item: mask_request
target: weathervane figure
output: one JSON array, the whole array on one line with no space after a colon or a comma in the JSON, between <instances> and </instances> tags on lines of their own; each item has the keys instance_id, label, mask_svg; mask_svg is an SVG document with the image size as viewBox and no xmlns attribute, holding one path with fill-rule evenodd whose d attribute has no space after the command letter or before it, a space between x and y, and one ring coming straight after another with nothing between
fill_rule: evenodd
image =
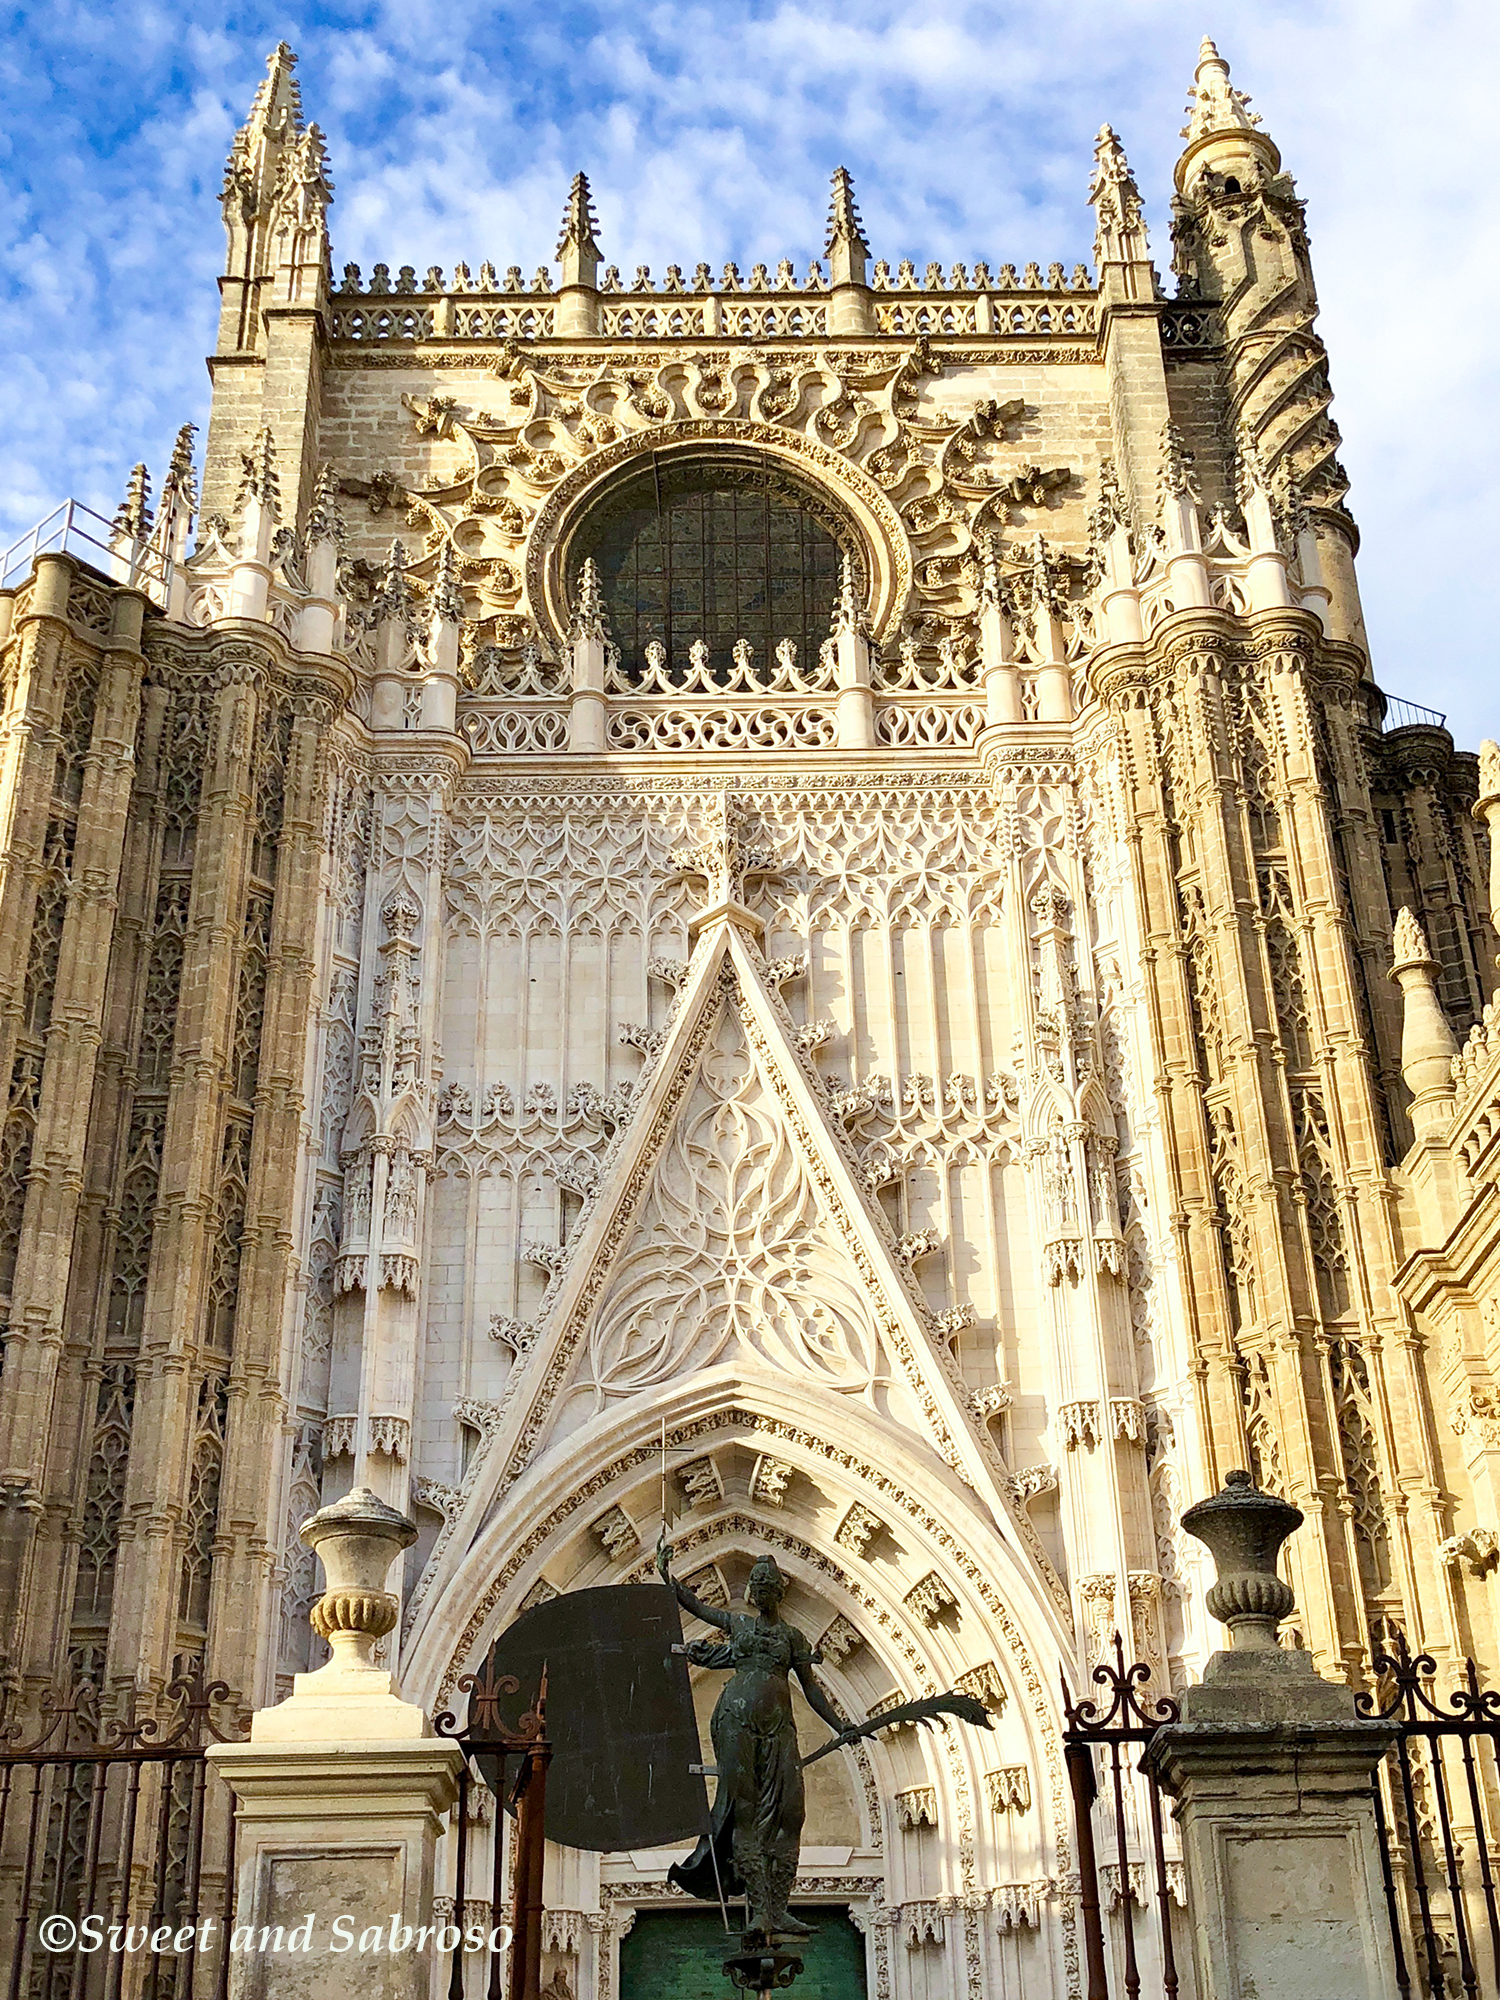
<instances>
[{"instance_id":1,"label":"weathervane figure","mask_svg":"<svg viewBox=\"0 0 1500 2000\"><path fill-rule=\"evenodd\" d=\"M988 1729L990 1719L980 1700L952 1692L902 1706L865 1723L845 1725L811 1672L820 1655L804 1634L780 1616L788 1584L773 1557L764 1554L754 1561L744 1593L753 1615L738 1614L706 1604L670 1573L671 1548L664 1531L655 1556L659 1573L685 1610L726 1634L725 1641L692 1641L685 1650L691 1664L732 1671L710 1718L718 1781L709 1834L702 1837L692 1854L669 1869L669 1879L688 1894L708 1902L745 1894L751 1907L745 1934L795 1939L811 1935L811 1928L790 1914L786 1905L796 1879L805 1811L804 1764L899 1720L928 1720L947 1713ZM800 1753L791 1698L791 1676L796 1676L813 1711L836 1732L833 1738L805 1760Z\"/></svg>"}]
</instances>

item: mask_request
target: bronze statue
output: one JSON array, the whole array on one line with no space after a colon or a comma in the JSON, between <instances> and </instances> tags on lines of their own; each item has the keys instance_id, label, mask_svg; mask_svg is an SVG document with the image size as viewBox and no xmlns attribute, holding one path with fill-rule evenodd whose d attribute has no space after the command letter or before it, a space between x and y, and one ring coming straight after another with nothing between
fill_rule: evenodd
<instances>
[{"instance_id":1,"label":"bronze statue","mask_svg":"<svg viewBox=\"0 0 1500 2000\"><path fill-rule=\"evenodd\" d=\"M711 1733L718 1774L711 1833L701 1838L692 1855L669 1870L669 1880L701 1900L747 1894L751 1910L747 1931L792 1938L809 1936L812 1929L788 1913L787 1904L797 1870L805 1808L804 1783L789 1681L795 1674L813 1711L843 1737L847 1728L811 1673L818 1654L807 1638L779 1615L787 1584L772 1556L755 1560L744 1594L755 1615L736 1614L710 1606L670 1575L670 1545L663 1541L657 1552L657 1569L684 1609L727 1634L726 1642L694 1641L686 1649L692 1664L733 1671L712 1712Z\"/></svg>"}]
</instances>

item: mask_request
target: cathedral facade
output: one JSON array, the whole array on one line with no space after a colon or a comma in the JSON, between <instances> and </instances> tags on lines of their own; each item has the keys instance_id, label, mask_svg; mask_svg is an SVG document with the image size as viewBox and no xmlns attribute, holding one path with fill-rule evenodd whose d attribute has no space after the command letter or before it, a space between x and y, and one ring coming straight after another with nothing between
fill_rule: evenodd
<instances>
[{"instance_id":1,"label":"cathedral facade","mask_svg":"<svg viewBox=\"0 0 1500 2000\"><path fill-rule=\"evenodd\" d=\"M1181 1510L1242 1464L1308 1516L1289 1553L1299 1612L1283 1636L1354 1687L1395 1631L1444 1660L1497 1658L1490 1579L1500 1557L1500 1050L1487 835L1500 769L1380 690L1366 640L1302 208L1277 150L1205 42L1171 206L1171 291L1152 262L1139 190L1108 126L1092 166L1096 268L877 262L842 169L814 261L620 276L580 174L551 268L361 271L331 256L329 166L282 47L233 146L222 197L228 244L201 493L186 431L153 510L139 469L105 555L44 554L4 598L0 1030L9 1095L0 1142L0 1640L9 1695L24 1706L69 1675L140 1711L192 1665L260 1709L323 1656L307 1615L322 1586L300 1523L359 1484L416 1522L388 1652L407 1697L437 1711L519 1611L567 1590L648 1579L661 1526L700 1598L737 1601L756 1554L774 1552L835 1703L854 1716L958 1685L986 1701L994 1729L893 1730L816 1767L800 1893L853 1919L879 1999L1079 1990L1060 1703L1120 1635L1162 1691L1192 1678L1217 1642ZM675 1910L663 1853L549 1856L547 1949L582 2000L648 1990L623 1941Z\"/></svg>"}]
</instances>

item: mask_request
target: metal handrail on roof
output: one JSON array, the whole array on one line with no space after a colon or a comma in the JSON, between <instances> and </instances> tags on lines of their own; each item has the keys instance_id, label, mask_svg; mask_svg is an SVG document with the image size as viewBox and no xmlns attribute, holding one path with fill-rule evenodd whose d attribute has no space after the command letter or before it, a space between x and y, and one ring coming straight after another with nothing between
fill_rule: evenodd
<instances>
[{"instance_id":1,"label":"metal handrail on roof","mask_svg":"<svg viewBox=\"0 0 1500 2000\"><path fill-rule=\"evenodd\" d=\"M1386 731L1407 727L1420 726L1442 728L1446 727L1446 713L1399 698L1388 696L1384 725Z\"/></svg>"},{"instance_id":2,"label":"metal handrail on roof","mask_svg":"<svg viewBox=\"0 0 1500 2000\"><path fill-rule=\"evenodd\" d=\"M115 581L139 589L160 607L166 607L173 571L172 560L155 536L133 537L76 499L69 498L0 555L0 588L13 588L27 581L39 554L53 552L73 554Z\"/></svg>"}]
</instances>

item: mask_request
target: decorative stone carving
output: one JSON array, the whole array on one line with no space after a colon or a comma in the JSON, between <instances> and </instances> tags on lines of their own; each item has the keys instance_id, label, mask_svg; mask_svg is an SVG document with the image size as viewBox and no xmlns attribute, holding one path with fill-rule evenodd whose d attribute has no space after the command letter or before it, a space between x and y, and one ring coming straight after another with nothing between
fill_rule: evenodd
<instances>
[{"instance_id":1,"label":"decorative stone carving","mask_svg":"<svg viewBox=\"0 0 1500 2000\"><path fill-rule=\"evenodd\" d=\"M1028 1882L997 1884L989 1892L989 1904L999 1928L1003 1931L1039 1928L1042 1900L1051 1893L1052 1885L1047 1879Z\"/></svg>"},{"instance_id":2,"label":"decorative stone carving","mask_svg":"<svg viewBox=\"0 0 1500 2000\"><path fill-rule=\"evenodd\" d=\"M1112 1438L1136 1444L1145 1444L1147 1435L1147 1423L1145 1407L1139 1400L1131 1398L1111 1398L1109 1404L1109 1419Z\"/></svg>"},{"instance_id":3,"label":"decorative stone carving","mask_svg":"<svg viewBox=\"0 0 1500 2000\"><path fill-rule=\"evenodd\" d=\"M1182 1517L1183 1528L1208 1547L1216 1563L1218 1577L1204 1597L1208 1611L1228 1626L1235 1650L1268 1651L1276 1646L1276 1625L1294 1610L1295 1600L1291 1587L1277 1575L1276 1564L1281 1545L1305 1518L1297 1506L1257 1489L1248 1471L1230 1470L1220 1493L1190 1507Z\"/></svg>"},{"instance_id":4,"label":"decorative stone carving","mask_svg":"<svg viewBox=\"0 0 1500 2000\"><path fill-rule=\"evenodd\" d=\"M867 1554L869 1546L885 1525L874 1512L859 1502L855 1502L848 1510L836 1530L835 1539L838 1544L860 1558Z\"/></svg>"},{"instance_id":5,"label":"decorative stone carving","mask_svg":"<svg viewBox=\"0 0 1500 2000\"><path fill-rule=\"evenodd\" d=\"M1034 1499L1058 1490L1058 1473L1056 1467L1049 1465L1038 1465L1024 1469L1011 1477L1010 1488L1019 1505L1026 1506Z\"/></svg>"},{"instance_id":6,"label":"decorative stone carving","mask_svg":"<svg viewBox=\"0 0 1500 2000\"><path fill-rule=\"evenodd\" d=\"M953 1683L956 1687L982 1701L990 1712L997 1715L1003 1712L1008 1698L1006 1689L995 1661L986 1661L961 1673Z\"/></svg>"},{"instance_id":7,"label":"decorative stone carving","mask_svg":"<svg viewBox=\"0 0 1500 2000\"><path fill-rule=\"evenodd\" d=\"M408 1419L394 1415L371 1415L368 1426L369 1448L372 1452L389 1457L399 1463L405 1463L409 1455L410 1437L410 1424Z\"/></svg>"},{"instance_id":8,"label":"decorative stone carving","mask_svg":"<svg viewBox=\"0 0 1500 2000\"><path fill-rule=\"evenodd\" d=\"M1070 1402L1060 1406L1058 1413L1059 1432L1066 1449L1095 1448L1102 1438L1101 1404L1096 1400L1089 1399Z\"/></svg>"},{"instance_id":9,"label":"decorative stone carving","mask_svg":"<svg viewBox=\"0 0 1500 2000\"><path fill-rule=\"evenodd\" d=\"M1117 1606L1117 1579L1112 1573L1095 1573L1082 1576L1078 1585L1083 1614L1086 1656L1091 1667L1108 1658L1118 1621Z\"/></svg>"},{"instance_id":10,"label":"decorative stone carving","mask_svg":"<svg viewBox=\"0 0 1500 2000\"><path fill-rule=\"evenodd\" d=\"M753 1502L770 1507L780 1508L784 1503L787 1490L794 1475L793 1468L785 1462L764 1454L756 1460L750 1483L750 1495Z\"/></svg>"},{"instance_id":11,"label":"decorative stone carving","mask_svg":"<svg viewBox=\"0 0 1500 2000\"><path fill-rule=\"evenodd\" d=\"M1438 1557L1451 1569L1458 1571L1465 1567L1477 1578L1493 1574L1500 1565L1500 1538L1493 1529L1477 1527L1439 1542Z\"/></svg>"},{"instance_id":12,"label":"decorative stone carving","mask_svg":"<svg viewBox=\"0 0 1500 2000\"><path fill-rule=\"evenodd\" d=\"M985 1791L991 1810L997 1814L1015 1813L1019 1815L1030 1810L1032 1801L1029 1767L1021 1765L989 1771L984 1774Z\"/></svg>"},{"instance_id":13,"label":"decorative stone carving","mask_svg":"<svg viewBox=\"0 0 1500 2000\"><path fill-rule=\"evenodd\" d=\"M972 1393L970 1399L970 1406L978 1419L983 1425L992 1422L1012 1406L1014 1399L1013 1389L1007 1384L995 1384Z\"/></svg>"},{"instance_id":14,"label":"decorative stone carving","mask_svg":"<svg viewBox=\"0 0 1500 2000\"><path fill-rule=\"evenodd\" d=\"M942 1948L946 1942L946 1912L943 1904L935 1899L902 1903L899 1907L899 1918L907 1950L915 1951L930 1947Z\"/></svg>"},{"instance_id":15,"label":"decorative stone carving","mask_svg":"<svg viewBox=\"0 0 1500 2000\"><path fill-rule=\"evenodd\" d=\"M818 1641L818 1649L826 1660L836 1667L842 1667L852 1652L864 1643L862 1637L849 1619L841 1615L834 1619Z\"/></svg>"},{"instance_id":16,"label":"decorative stone carving","mask_svg":"<svg viewBox=\"0 0 1500 2000\"><path fill-rule=\"evenodd\" d=\"M906 1593L903 1600L909 1610L929 1626L935 1626L945 1618L956 1613L958 1609L957 1600L946 1584L933 1571Z\"/></svg>"},{"instance_id":17,"label":"decorative stone carving","mask_svg":"<svg viewBox=\"0 0 1500 2000\"><path fill-rule=\"evenodd\" d=\"M641 1546L641 1540L634 1523L621 1507L617 1505L611 1508L594 1523L591 1531L611 1560L617 1562L637 1553Z\"/></svg>"},{"instance_id":18,"label":"decorative stone carving","mask_svg":"<svg viewBox=\"0 0 1500 2000\"><path fill-rule=\"evenodd\" d=\"M341 1414L329 1417L325 1423L323 1437L323 1452L325 1460L333 1460L342 1457L353 1457L359 1418L354 1414Z\"/></svg>"},{"instance_id":19,"label":"decorative stone carving","mask_svg":"<svg viewBox=\"0 0 1500 2000\"><path fill-rule=\"evenodd\" d=\"M703 1457L677 1468L675 1475L689 1507L716 1504L724 1498L723 1481L713 1457Z\"/></svg>"},{"instance_id":20,"label":"decorative stone carving","mask_svg":"<svg viewBox=\"0 0 1500 2000\"><path fill-rule=\"evenodd\" d=\"M902 1789L895 1794L894 1802L898 1824L905 1830L915 1831L925 1826L935 1828L938 1824L936 1788L928 1785L919 1785Z\"/></svg>"}]
</instances>

